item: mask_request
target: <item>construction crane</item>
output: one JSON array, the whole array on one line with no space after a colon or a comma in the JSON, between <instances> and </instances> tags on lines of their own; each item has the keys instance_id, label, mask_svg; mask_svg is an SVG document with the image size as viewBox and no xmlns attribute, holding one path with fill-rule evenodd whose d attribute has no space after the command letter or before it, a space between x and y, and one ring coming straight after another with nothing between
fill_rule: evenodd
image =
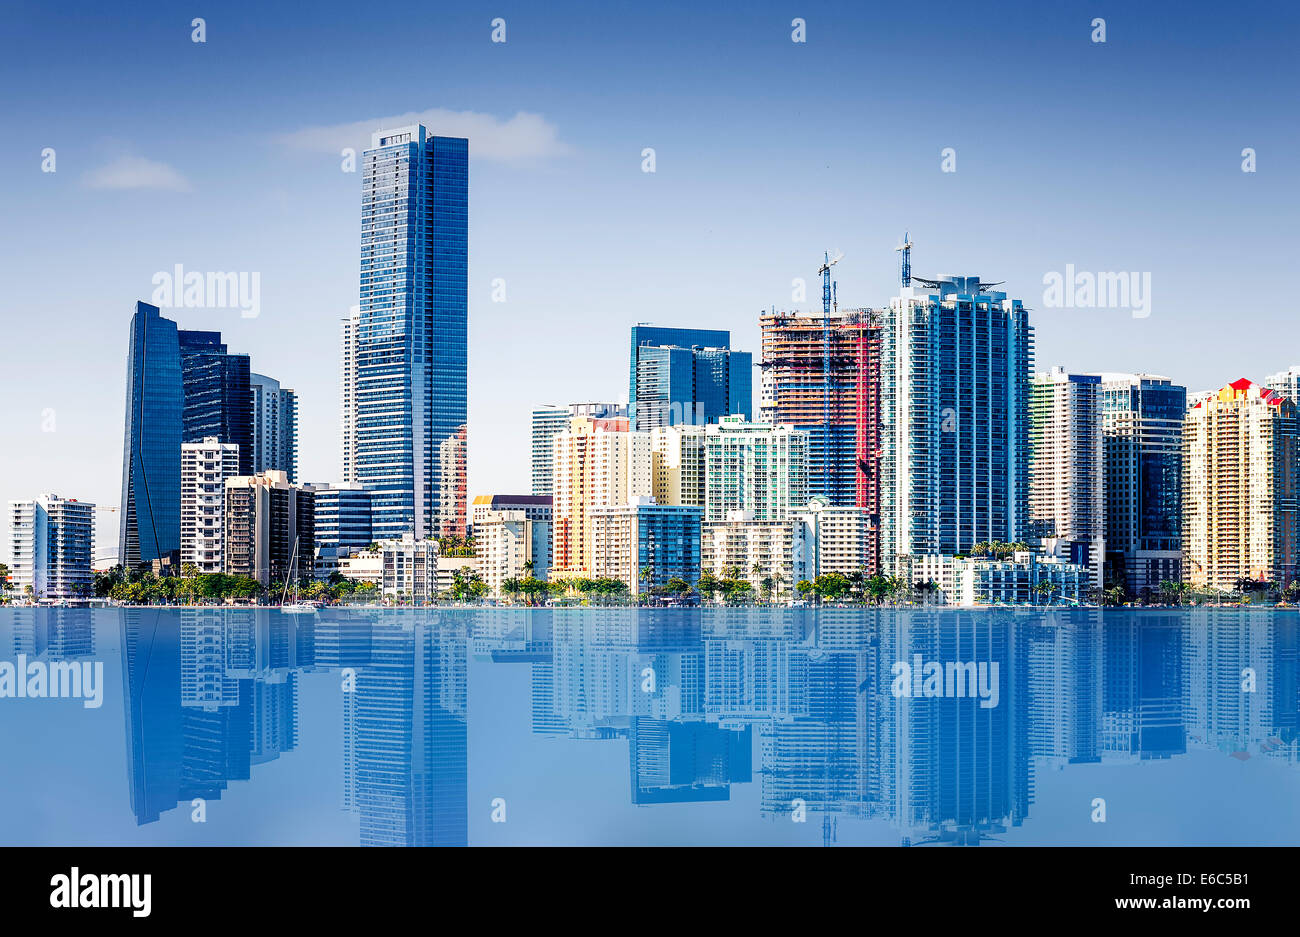
<instances>
[{"instance_id":1,"label":"construction crane","mask_svg":"<svg viewBox=\"0 0 1300 937\"><path fill-rule=\"evenodd\" d=\"M831 359L832 355L831 344L832 285L831 276L831 268L843 258L843 252L837 249L835 258L830 258L828 253L824 253L824 262L818 271L823 280L823 405L824 412L823 427L823 494L830 494L831 452Z\"/></svg>"},{"instance_id":2,"label":"construction crane","mask_svg":"<svg viewBox=\"0 0 1300 937\"><path fill-rule=\"evenodd\" d=\"M910 286L911 278L911 273L910 252L913 245L909 235L906 231L902 242L895 250L901 253L900 279L903 287Z\"/></svg>"}]
</instances>

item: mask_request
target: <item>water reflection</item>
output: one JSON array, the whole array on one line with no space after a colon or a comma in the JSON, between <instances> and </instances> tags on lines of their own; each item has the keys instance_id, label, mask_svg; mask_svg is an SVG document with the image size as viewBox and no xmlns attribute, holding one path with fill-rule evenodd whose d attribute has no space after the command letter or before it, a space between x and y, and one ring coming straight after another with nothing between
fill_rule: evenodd
<instances>
[{"instance_id":1,"label":"water reflection","mask_svg":"<svg viewBox=\"0 0 1300 937\"><path fill-rule=\"evenodd\" d=\"M816 823L826 844L837 842L841 817L885 821L902 844L998 842L1010 829L1032 822L1036 777L1082 765L1179 759L1193 748L1296 764L1300 695L1295 612L1212 609L1151 611L795 610L504 609L396 612L325 610L317 617L258 610L132 610L0 609L0 650L48 661L88 659L120 651L129 804L137 825L151 824L169 811L220 798L234 780L258 785L259 768L298 751L302 723L324 717L301 704L303 680L339 696L328 757L341 761L340 808L355 815L362 845L465 845L469 840L471 666L526 669L532 734L626 746L630 805L729 802L737 785L757 785L757 820Z\"/></svg>"}]
</instances>

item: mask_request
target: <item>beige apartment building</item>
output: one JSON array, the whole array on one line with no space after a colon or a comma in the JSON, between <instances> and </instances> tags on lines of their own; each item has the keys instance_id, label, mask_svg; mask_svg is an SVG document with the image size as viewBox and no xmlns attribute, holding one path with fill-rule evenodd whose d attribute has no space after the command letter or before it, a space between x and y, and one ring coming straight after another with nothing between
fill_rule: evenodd
<instances>
[{"instance_id":1,"label":"beige apartment building","mask_svg":"<svg viewBox=\"0 0 1300 937\"><path fill-rule=\"evenodd\" d=\"M1184 576L1192 585L1232 591L1240 579L1275 582L1280 588L1294 579L1300 539L1297 534L1297 420L1295 404L1283 395L1243 378L1192 402L1185 417L1183 438L1184 486Z\"/></svg>"},{"instance_id":2,"label":"beige apartment building","mask_svg":"<svg viewBox=\"0 0 1300 937\"><path fill-rule=\"evenodd\" d=\"M593 508L625 505L637 498L653 495L651 438L649 433L630 431L627 417L605 418L574 417L566 430L555 436L553 449L552 568L551 579L578 578L591 575L593 567L591 513Z\"/></svg>"}]
</instances>

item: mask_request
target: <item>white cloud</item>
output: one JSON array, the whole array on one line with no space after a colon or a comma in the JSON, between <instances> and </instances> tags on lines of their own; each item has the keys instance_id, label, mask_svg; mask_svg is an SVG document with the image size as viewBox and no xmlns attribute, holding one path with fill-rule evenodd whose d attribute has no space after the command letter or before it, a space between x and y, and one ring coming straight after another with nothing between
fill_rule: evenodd
<instances>
[{"instance_id":1,"label":"white cloud","mask_svg":"<svg viewBox=\"0 0 1300 937\"><path fill-rule=\"evenodd\" d=\"M370 146L372 133L378 130L423 123L433 135L468 137L472 158L497 162L518 164L569 154L573 149L559 140L557 128L538 114L520 111L506 121L489 114L433 108L423 111L342 124L307 127L278 137L278 142L289 146L325 153L338 154L343 148L351 147L360 152Z\"/></svg>"},{"instance_id":2,"label":"white cloud","mask_svg":"<svg viewBox=\"0 0 1300 937\"><path fill-rule=\"evenodd\" d=\"M192 187L187 179L179 172L167 164L136 156L124 155L99 168L88 172L83 177L83 182L91 188L120 190L141 189L159 189L182 192L190 191Z\"/></svg>"}]
</instances>

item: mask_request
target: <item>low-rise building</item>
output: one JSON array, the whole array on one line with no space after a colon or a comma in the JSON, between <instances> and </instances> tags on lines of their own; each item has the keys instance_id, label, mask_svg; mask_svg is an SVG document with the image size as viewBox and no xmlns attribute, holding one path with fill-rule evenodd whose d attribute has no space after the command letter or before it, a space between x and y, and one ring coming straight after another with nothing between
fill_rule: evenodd
<instances>
[{"instance_id":1,"label":"low-rise building","mask_svg":"<svg viewBox=\"0 0 1300 937\"><path fill-rule=\"evenodd\" d=\"M811 580L828 573L874 575L876 571L876 530L871 512L866 508L851 506L832 506L828 498L820 496L811 499L805 510L797 514L792 522L792 564L794 581Z\"/></svg>"},{"instance_id":2,"label":"low-rise building","mask_svg":"<svg viewBox=\"0 0 1300 937\"><path fill-rule=\"evenodd\" d=\"M383 540L378 543L381 560L382 576L380 582L380 592L384 598L405 602L422 603L436 600L438 592L438 571L439 545L437 540L418 540L410 533L399 539Z\"/></svg>"},{"instance_id":3,"label":"low-rise building","mask_svg":"<svg viewBox=\"0 0 1300 937\"><path fill-rule=\"evenodd\" d=\"M700 575L701 521L702 508L691 505L663 505L656 503L653 497L642 496L625 505L593 508L591 512L592 528L593 577L619 579L627 584L630 592L637 593L664 586L670 579L677 578L693 584Z\"/></svg>"},{"instance_id":4,"label":"low-rise building","mask_svg":"<svg viewBox=\"0 0 1300 937\"><path fill-rule=\"evenodd\" d=\"M752 513L744 510L728 511L724 520L703 523L701 542L701 569L718 579L730 578L733 572L750 583L756 594L763 593L765 581L770 583L773 593L779 595L793 589L796 582L792 570L792 523L788 521L755 521Z\"/></svg>"},{"instance_id":5,"label":"low-rise building","mask_svg":"<svg viewBox=\"0 0 1300 937\"><path fill-rule=\"evenodd\" d=\"M1091 568L1055 556L1019 551L1005 558L933 555L900 557L900 572L909 584L913 595L922 603L971 607L995 605L1077 605L1086 599L1091 580Z\"/></svg>"},{"instance_id":6,"label":"low-rise building","mask_svg":"<svg viewBox=\"0 0 1300 937\"><path fill-rule=\"evenodd\" d=\"M534 567L526 565L533 562L535 524L527 516L523 510L511 510L478 512L476 506L474 526L475 546L474 567L487 585L491 596L501 597L503 583L537 574Z\"/></svg>"}]
</instances>

